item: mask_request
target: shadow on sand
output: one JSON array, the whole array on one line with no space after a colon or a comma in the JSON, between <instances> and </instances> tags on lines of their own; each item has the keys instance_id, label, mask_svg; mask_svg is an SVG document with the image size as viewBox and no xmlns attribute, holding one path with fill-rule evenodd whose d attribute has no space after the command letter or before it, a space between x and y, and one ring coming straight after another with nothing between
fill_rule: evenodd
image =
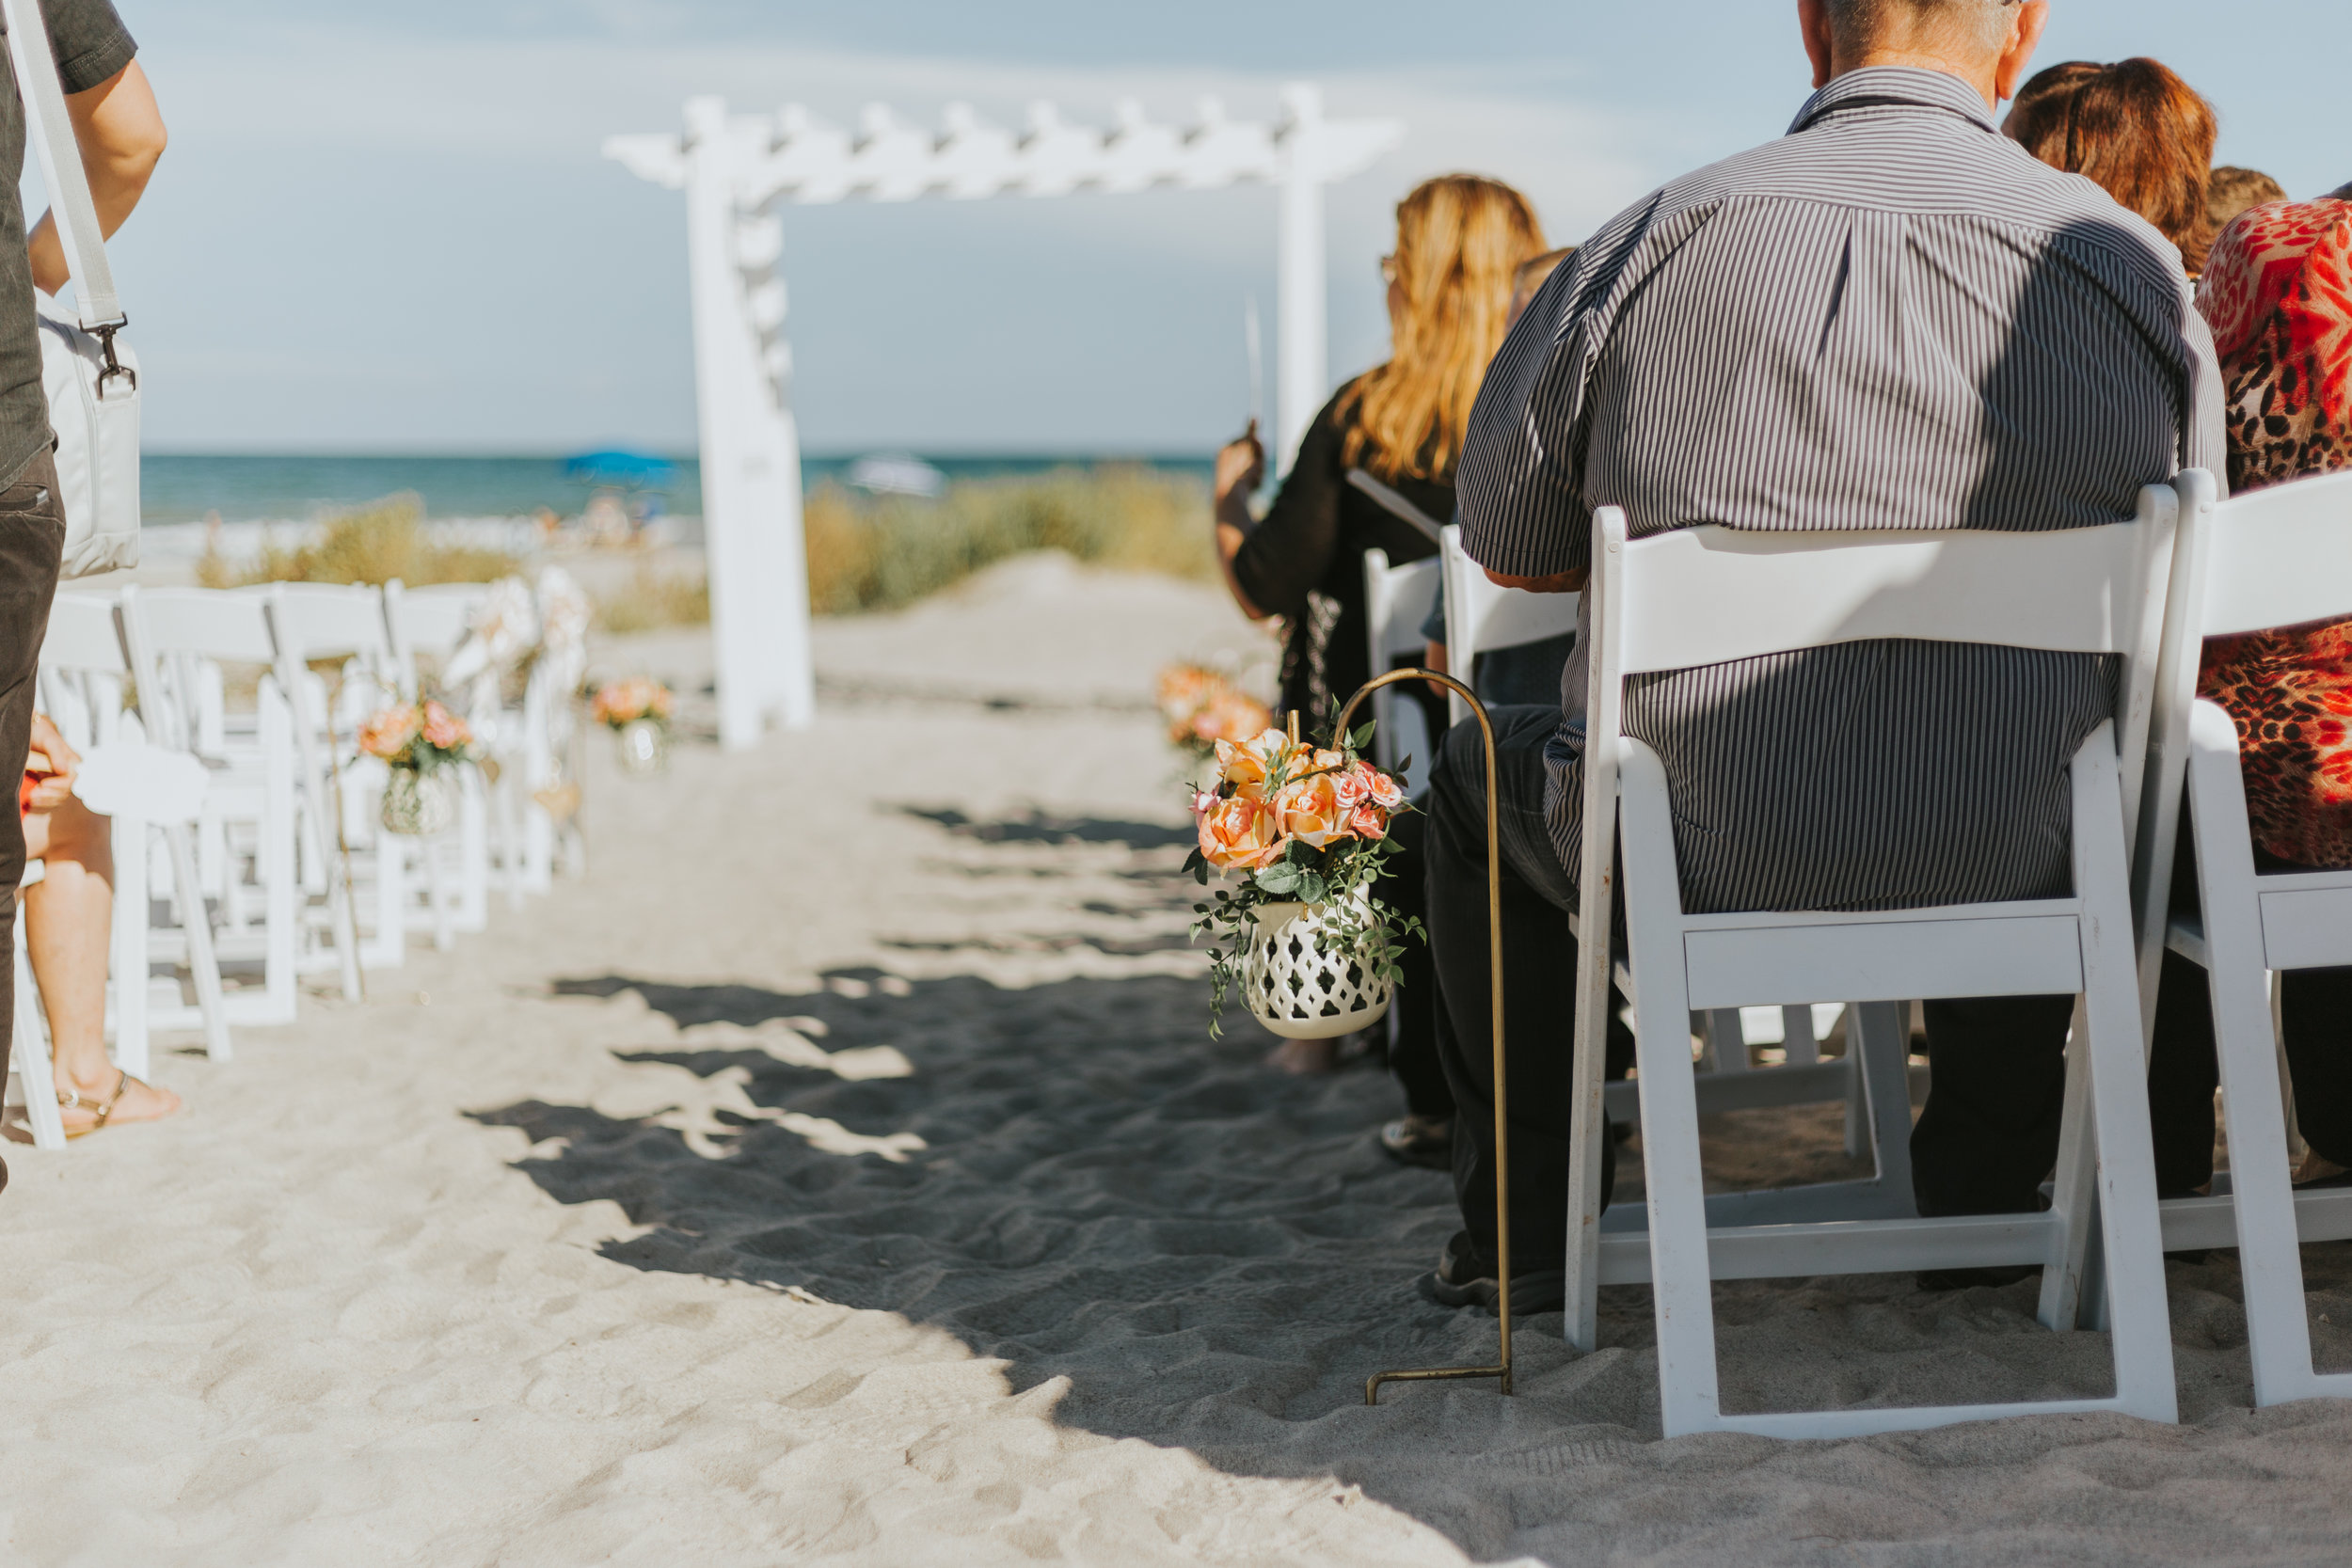
<instances>
[{"instance_id":1,"label":"shadow on sand","mask_svg":"<svg viewBox=\"0 0 2352 1568\"><path fill-rule=\"evenodd\" d=\"M1414 1386L1362 1406L1362 1379L1375 1370L1485 1361L1494 1354L1494 1319L1426 1303L1413 1285L1457 1223L1447 1178L1390 1164L1371 1137L1399 1100L1378 1070L1291 1079L1261 1065L1270 1040L1245 1018L1212 1042L1204 981L1146 974L1004 988L972 975L906 982L873 970L844 970L809 993L605 975L558 981L557 993L593 999L632 992L680 1026L788 1027L827 1053L893 1047L911 1072L857 1078L786 1060L739 1036L616 1054L710 1077L738 1069L758 1117L725 1113L699 1148L659 1118L617 1119L580 1106L527 1101L476 1114L483 1123L521 1129L540 1150L517 1165L560 1202L613 1201L647 1231L602 1249L631 1267L749 1280L942 1328L1006 1368L1016 1392L1066 1377L1056 1419L1088 1431L1185 1449L1230 1474L1283 1478L1333 1475L1442 1530L1475 1558L1536 1551L1551 1561L1606 1559L1608 1541L1701 1542L1725 1511L1778 1516L1807 1483L1807 1448L1726 1438L1660 1444L1647 1291L1604 1291L1602 1351L1578 1358L1563 1345L1556 1313L1521 1323L1518 1397L1502 1401L1490 1383ZM2033 1285L1928 1297L1905 1276L1718 1288L1726 1399L1736 1408L2055 1395L2106 1377L2105 1336L2046 1336L2032 1326ZM2175 1272L2175 1321L2188 1416L2244 1400L2245 1351L2233 1261L2219 1253L2205 1269ZM2031 1468L2055 1449L2114 1438L2132 1423L2056 1419L1888 1440L1868 1465L2013 1464ZM1126 843L1125 827L1022 823L988 842ZM873 1142L909 1133L889 1152L826 1153L820 1125ZM2341 1292L2352 1272L2337 1249L2313 1249L2314 1285ZM1895 1533L1950 1539L1924 1516Z\"/></svg>"}]
</instances>

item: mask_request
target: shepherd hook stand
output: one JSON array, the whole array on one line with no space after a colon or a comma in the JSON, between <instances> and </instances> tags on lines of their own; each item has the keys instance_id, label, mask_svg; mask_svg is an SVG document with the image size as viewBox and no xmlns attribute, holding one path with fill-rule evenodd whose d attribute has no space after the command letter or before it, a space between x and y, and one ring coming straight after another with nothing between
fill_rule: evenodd
<instances>
[{"instance_id":1,"label":"shepherd hook stand","mask_svg":"<svg viewBox=\"0 0 2352 1568\"><path fill-rule=\"evenodd\" d=\"M1463 696L1480 724L1484 744L1492 1017L1496 1209L1498 1223L1500 1357L1497 1365L1384 1371L1367 1378L1365 1404L1375 1405L1383 1382L1496 1378L1502 1395L1512 1395L1511 1298L1511 1256L1507 1095L1498 819L1496 815L1497 766L1495 740L1486 710L1471 688L1448 675L1425 669L1406 668L1381 674L1357 690L1340 716L1335 735L1343 738L1358 707L1377 689L1402 681L1424 679Z\"/></svg>"}]
</instances>

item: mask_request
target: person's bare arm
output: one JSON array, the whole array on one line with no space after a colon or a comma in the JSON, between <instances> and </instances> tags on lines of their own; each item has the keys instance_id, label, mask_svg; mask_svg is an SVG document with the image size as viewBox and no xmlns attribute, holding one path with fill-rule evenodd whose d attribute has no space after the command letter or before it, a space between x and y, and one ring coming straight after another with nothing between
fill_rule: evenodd
<instances>
[{"instance_id":1,"label":"person's bare arm","mask_svg":"<svg viewBox=\"0 0 2352 1568\"><path fill-rule=\"evenodd\" d=\"M1264 454L1253 420L1245 435L1219 451L1214 479L1215 544L1221 573L1237 606L1252 620L1264 620L1271 613L1255 606L1241 585L1232 564L1252 525L1247 499L1263 483Z\"/></svg>"},{"instance_id":2,"label":"person's bare arm","mask_svg":"<svg viewBox=\"0 0 2352 1568\"><path fill-rule=\"evenodd\" d=\"M1578 568L1565 572L1541 577L1514 577L1488 570L1485 572L1489 580L1500 586L1542 594L1570 594L1582 592L1586 585L1589 574L1588 568Z\"/></svg>"},{"instance_id":3,"label":"person's bare arm","mask_svg":"<svg viewBox=\"0 0 2352 1568\"><path fill-rule=\"evenodd\" d=\"M147 79L135 59L114 76L93 87L66 98L103 232L111 238L135 209L167 142L165 127ZM57 294L70 280L70 272L53 214L45 214L27 238L33 280L44 293Z\"/></svg>"}]
</instances>

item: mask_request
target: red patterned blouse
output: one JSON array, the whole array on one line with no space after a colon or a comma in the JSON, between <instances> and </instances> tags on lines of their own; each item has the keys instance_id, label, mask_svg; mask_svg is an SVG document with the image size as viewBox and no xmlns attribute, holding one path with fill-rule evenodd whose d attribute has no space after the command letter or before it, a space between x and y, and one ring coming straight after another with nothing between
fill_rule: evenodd
<instances>
[{"instance_id":1,"label":"red patterned blouse","mask_svg":"<svg viewBox=\"0 0 2352 1568\"><path fill-rule=\"evenodd\" d=\"M2212 328L2226 382L2230 484L2235 493L2352 466L2352 200L2332 199L2256 207L2235 220L2216 242L2198 296ZM2286 861L2311 866L2352 866L2352 619L2268 633L2207 641L2198 689L2228 709L2237 722L2249 814L2258 845Z\"/></svg>"}]
</instances>

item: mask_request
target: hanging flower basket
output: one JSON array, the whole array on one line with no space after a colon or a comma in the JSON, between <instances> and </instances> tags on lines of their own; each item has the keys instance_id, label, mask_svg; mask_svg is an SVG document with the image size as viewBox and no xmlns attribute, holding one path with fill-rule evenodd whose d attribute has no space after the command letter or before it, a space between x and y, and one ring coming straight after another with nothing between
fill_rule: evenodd
<instances>
[{"instance_id":1,"label":"hanging flower basket","mask_svg":"<svg viewBox=\"0 0 2352 1568\"><path fill-rule=\"evenodd\" d=\"M1400 782L1359 754L1372 733L1369 723L1330 748L1301 743L1294 715L1290 734L1271 727L1246 741L1216 740L1216 777L1193 794L1200 846L1185 866L1205 885L1213 869L1240 881L1196 907L1195 935L1209 933L1229 945L1211 949L1215 1035L1228 989L1238 985L1250 1010L1272 1033L1293 1038L1324 1038L1357 1032L1384 1018L1399 971L1394 940L1422 934L1418 921L1401 917L1373 894L1384 862L1396 847L1389 832L1393 816L1409 809Z\"/></svg>"},{"instance_id":2,"label":"hanging flower basket","mask_svg":"<svg viewBox=\"0 0 2352 1568\"><path fill-rule=\"evenodd\" d=\"M426 773L410 768L392 768L381 801L380 821L387 832L404 836L432 836L446 831L454 821L458 805L456 782L452 775L442 772Z\"/></svg>"},{"instance_id":3,"label":"hanging flower basket","mask_svg":"<svg viewBox=\"0 0 2352 1568\"><path fill-rule=\"evenodd\" d=\"M1338 903L1311 906L1295 902L1262 903L1245 953L1242 984L1250 1012L1271 1032L1289 1038L1318 1039L1354 1033L1382 1020L1391 1005L1392 985L1382 966L1387 945L1385 930L1376 918L1366 892L1360 889Z\"/></svg>"},{"instance_id":4,"label":"hanging flower basket","mask_svg":"<svg viewBox=\"0 0 2352 1568\"><path fill-rule=\"evenodd\" d=\"M591 716L614 735L616 762L622 772L640 775L663 771L668 765L675 698L667 688L648 677L637 676L600 686L591 698Z\"/></svg>"}]
</instances>

